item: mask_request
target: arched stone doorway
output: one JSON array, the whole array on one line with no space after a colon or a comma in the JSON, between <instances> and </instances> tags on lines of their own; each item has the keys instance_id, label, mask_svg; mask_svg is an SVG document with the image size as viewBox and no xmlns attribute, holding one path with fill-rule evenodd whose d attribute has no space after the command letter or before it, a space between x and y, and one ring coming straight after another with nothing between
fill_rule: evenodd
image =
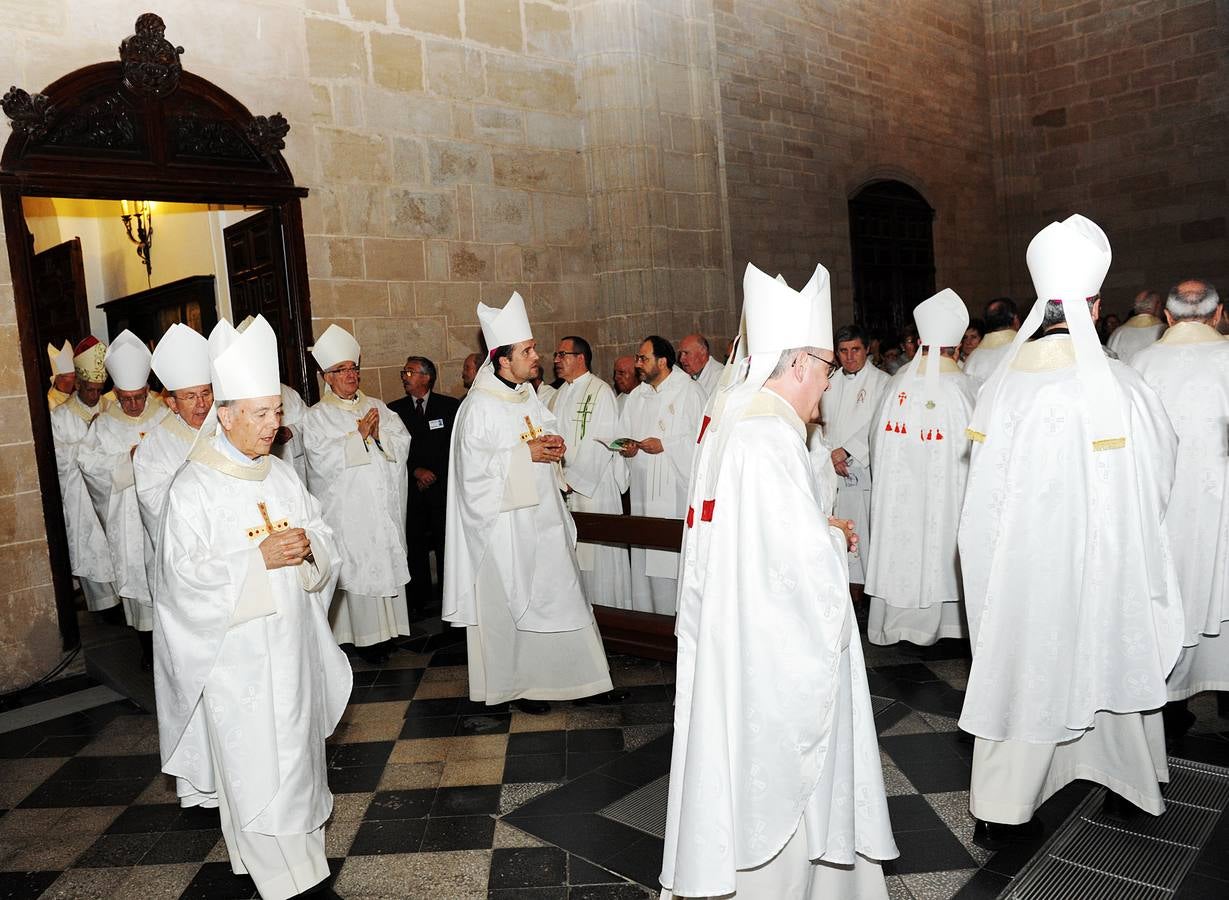
<instances>
[{"instance_id":1,"label":"arched stone doorway","mask_svg":"<svg viewBox=\"0 0 1229 900\"><path fill-rule=\"evenodd\" d=\"M885 336L898 334L902 326L911 323L913 306L935 293L935 271L932 226L935 212L920 193L905 183L893 180L880 180L863 186L848 202L850 229L854 307L856 322L871 333Z\"/></svg>"}]
</instances>

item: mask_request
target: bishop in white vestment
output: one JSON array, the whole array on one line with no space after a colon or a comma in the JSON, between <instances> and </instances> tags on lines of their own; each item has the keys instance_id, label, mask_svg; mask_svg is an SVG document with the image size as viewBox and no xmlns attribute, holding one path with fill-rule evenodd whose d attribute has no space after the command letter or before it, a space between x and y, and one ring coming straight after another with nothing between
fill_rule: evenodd
<instances>
[{"instance_id":1,"label":"bishop in white vestment","mask_svg":"<svg viewBox=\"0 0 1229 900\"><path fill-rule=\"evenodd\" d=\"M521 296L515 292L502 310L479 304L478 313L487 345L494 348L460 407L454 424L449 466L443 620L466 629L470 699L491 705L514 700L524 712L545 713L550 700L576 699L610 691L611 681L601 639L583 591L575 552L576 530L561 493L562 481L558 465L567 450L553 414L542 405L528 383L539 360Z\"/></svg>"},{"instance_id":2,"label":"bishop in white vestment","mask_svg":"<svg viewBox=\"0 0 1229 900\"><path fill-rule=\"evenodd\" d=\"M280 398L276 340L267 322L260 316L240 335L222 320L229 342L213 343L212 382L221 406L211 413L185 464L169 487L159 535L158 593L155 604L155 683L163 771L177 777L183 805L218 805L226 848L234 873L251 875L263 900L284 900L320 886L330 876L324 846L324 825L334 805L327 781L325 741L346 708L353 680L348 662L334 640L326 617L336 575L337 546L316 502L289 466L269 454L279 423Z\"/></svg>"},{"instance_id":3,"label":"bishop in white vestment","mask_svg":"<svg viewBox=\"0 0 1229 900\"><path fill-rule=\"evenodd\" d=\"M1165 809L1158 784L1169 779L1159 709L1166 699L1165 683L1182 641L1182 608L1164 526L1178 442L1157 396L1134 371L1103 354L1092 323L1099 310L1099 290L1111 259L1108 241L1098 225L1078 215L1046 227L1030 242L1027 257L1038 299L1015 341L1009 359L982 388L968 432L975 442L959 532L959 546L973 657L960 727L975 736L970 805L980 832L988 842L1011 838L1009 826L1026 824L1046 798L1076 778L1100 783L1123 800L1156 815ZM1047 335L1024 343L1042 325Z\"/></svg>"},{"instance_id":4,"label":"bishop in white vestment","mask_svg":"<svg viewBox=\"0 0 1229 900\"><path fill-rule=\"evenodd\" d=\"M105 363L114 383L117 401L94 420L80 450L78 459L96 510L105 532L115 571L117 592L121 598L127 623L141 633L148 634L152 628L152 604L145 561L153 547L140 519L132 460L136 446L156 429L168 411L165 405L151 402L147 383L151 357L149 349L130 332L125 329L108 348ZM143 638L143 665L151 665L148 638Z\"/></svg>"},{"instance_id":5,"label":"bishop in white vestment","mask_svg":"<svg viewBox=\"0 0 1229 900\"><path fill-rule=\"evenodd\" d=\"M51 381L47 394L49 411L53 411L68 400L74 394L77 379L74 363L75 352L72 344L66 339L60 349L51 344L46 345L52 372Z\"/></svg>"},{"instance_id":6,"label":"bishop in white vestment","mask_svg":"<svg viewBox=\"0 0 1229 900\"><path fill-rule=\"evenodd\" d=\"M582 338L571 336L560 339L554 362L556 375L564 380L550 404L566 447L565 456L561 462L567 506L570 511L618 515L622 513L622 494L628 487L627 466L622 457L608 449L607 443L618 436L618 410L613 390L588 369L592 354L589 343ZM590 603L627 609L631 607L631 573L627 546L578 542L576 551L584 592Z\"/></svg>"},{"instance_id":7,"label":"bishop in white vestment","mask_svg":"<svg viewBox=\"0 0 1229 900\"><path fill-rule=\"evenodd\" d=\"M1165 330L1165 322L1160 318L1162 301L1160 294L1154 291L1142 291L1136 296L1133 306L1134 314L1113 331L1107 340L1106 345L1123 363L1130 363L1134 355L1157 341Z\"/></svg>"},{"instance_id":8,"label":"bishop in white vestment","mask_svg":"<svg viewBox=\"0 0 1229 900\"><path fill-rule=\"evenodd\" d=\"M1010 348L1020 326L1020 321L1015 303L1010 297L1000 297L988 302L985 309L984 324L986 332L981 342L966 359L963 369L964 373L974 379L977 388L988 379Z\"/></svg>"},{"instance_id":9,"label":"bishop in white vestment","mask_svg":"<svg viewBox=\"0 0 1229 900\"><path fill-rule=\"evenodd\" d=\"M619 437L632 439L635 443L621 451L628 464L630 487L630 507L631 515L683 519L687 508L687 485L706 400L703 390L675 362L673 346L660 336L650 336L640 346L635 366L642 382L629 394L619 422ZM678 556L676 551L631 547L632 608L640 611L673 615L676 607Z\"/></svg>"},{"instance_id":10,"label":"bishop in white vestment","mask_svg":"<svg viewBox=\"0 0 1229 900\"><path fill-rule=\"evenodd\" d=\"M76 376L76 391L51 411L51 424L72 574L78 579L89 611L99 612L116 607L120 602L114 586L115 572L105 533L87 488L79 462L79 456L90 426L101 412L100 395L106 379L105 360L106 346L91 336L78 344L73 359Z\"/></svg>"},{"instance_id":11,"label":"bishop in white vestment","mask_svg":"<svg viewBox=\"0 0 1229 900\"><path fill-rule=\"evenodd\" d=\"M299 393L292 387L282 384L281 391L283 406L282 426L272 452L285 462L289 463L303 482L307 483L306 453L303 438L303 422L308 408Z\"/></svg>"},{"instance_id":12,"label":"bishop in white vestment","mask_svg":"<svg viewBox=\"0 0 1229 900\"><path fill-rule=\"evenodd\" d=\"M842 370L834 376L830 387L823 397L821 408L825 443L832 448L832 464L840 479L836 504L836 516L854 521L854 529L861 539L860 551L849 554L850 580L859 586L865 582L866 556L874 523L871 518L872 475L869 444L869 433L890 377L868 361L866 336L855 326L845 326L837 331L835 338Z\"/></svg>"},{"instance_id":13,"label":"bishop in white vestment","mask_svg":"<svg viewBox=\"0 0 1229 900\"><path fill-rule=\"evenodd\" d=\"M957 530L969 464L969 441L965 433L976 398L976 383L959 369L953 356L969 321L967 309L956 293L947 288L913 309L922 347L911 362L891 379L870 434L871 456L875 477L871 516L874 526L867 558L868 640L882 646L903 640L929 647L940 639L965 636L957 552Z\"/></svg>"},{"instance_id":14,"label":"bishop in white vestment","mask_svg":"<svg viewBox=\"0 0 1229 900\"><path fill-rule=\"evenodd\" d=\"M320 401L309 409L302 422L310 490L320 500L325 520L330 523L339 546L340 572L331 618L338 643L377 648L367 654L377 660L384 652L378 646L398 635L410 635L405 586L410 579L406 553L407 460L411 437L401 420L381 400L365 395L360 389L360 346L348 332L332 324L311 350L324 373L326 389Z\"/></svg>"},{"instance_id":15,"label":"bishop in white vestment","mask_svg":"<svg viewBox=\"0 0 1229 900\"><path fill-rule=\"evenodd\" d=\"M708 507L708 516L692 516L685 535L677 632L679 645L674 735L662 876L663 898L887 898L880 862L898 856L891 833L872 712L844 562L846 539L821 510L806 444L805 419L817 417L820 396L835 365L828 291L800 295L749 265L744 284L749 371L741 385L734 373L713 423L717 431L704 434L692 499Z\"/></svg>"},{"instance_id":16,"label":"bishop in white vestment","mask_svg":"<svg viewBox=\"0 0 1229 900\"><path fill-rule=\"evenodd\" d=\"M1205 690L1229 691L1229 570L1229 451L1225 448L1229 426L1229 345L1215 328L1224 313L1215 289L1206 282L1194 280L1177 285L1168 297L1165 314L1170 326L1159 341L1133 355L1131 365L1158 394L1178 437L1177 464L1166 524L1181 591L1186 623L1182 652L1168 680L1168 699L1180 702ZM1183 732L1194 719L1188 712L1184 722L1174 722Z\"/></svg>"}]
</instances>

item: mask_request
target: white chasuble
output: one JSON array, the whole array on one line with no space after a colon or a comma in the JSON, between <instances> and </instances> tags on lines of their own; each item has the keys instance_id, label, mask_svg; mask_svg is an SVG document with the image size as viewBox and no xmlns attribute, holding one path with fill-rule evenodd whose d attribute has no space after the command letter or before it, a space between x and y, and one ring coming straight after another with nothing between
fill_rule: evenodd
<instances>
[{"instance_id":1,"label":"white chasuble","mask_svg":"<svg viewBox=\"0 0 1229 900\"><path fill-rule=\"evenodd\" d=\"M1181 700L1205 690L1229 690L1229 634L1224 623L1229 622L1229 577L1225 563L1229 556L1229 345L1212 327L1196 322L1178 322L1156 343L1138 352L1130 363L1158 393L1178 437L1176 473L1166 521L1185 613L1184 647L1167 685L1170 700Z\"/></svg>"},{"instance_id":2,"label":"white chasuble","mask_svg":"<svg viewBox=\"0 0 1229 900\"><path fill-rule=\"evenodd\" d=\"M309 834L330 816L333 798L328 790L324 742L344 712L353 682L349 663L332 636L326 615L336 579L337 546L316 502L289 466L273 456L253 461L241 457L220 433L210 442L201 442L168 489L159 539L158 593L154 609L155 685L163 771L184 780L201 795L216 792L221 783L242 831L271 835ZM315 563L267 570L259 546L269 533L295 527L307 530Z\"/></svg>"},{"instance_id":3,"label":"white chasuble","mask_svg":"<svg viewBox=\"0 0 1229 900\"><path fill-rule=\"evenodd\" d=\"M575 526L563 500L558 465L532 462L527 442L544 433L559 433L555 417L539 400L528 385L508 386L484 364L460 408L453 428L448 485L445 569L443 589L443 620L467 628L471 699L494 704L518 698L551 700L584 697L610 689L608 668L592 613L582 589L575 551Z\"/></svg>"},{"instance_id":4,"label":"white chasuble","mask_svg":"<svg viewBox=\"0 0 1229 900\"><path fill-rule=\"evenodd\" d=\"M773 874L774 885L838 881L831 895L856 896L884 896L882 872L876 862L898 856L890 827L872 711L843 558L844 537L828 523L816 492L803 423L786 403L767 389L725 416L709 519L695 516L684 542L681 596L697 598L680 606L677 622L678 652L673 749L661 884L677 897L714 897L756 887L744 883L749 869L797 865L801 872ZM795 837L804 843L800 851L783 852Z\"/></svg>"},{"instance_id":5,"label":"white chasuble","mask_svg":"<svg viewBox=\"0 0 1229 900\"><path fill-rule=\"evenodd\" d=\"M975 380L977 390L988 379L998 365L1006 356L1017 331L1011 329L1005 329L987 334L966 360L963 369L964 373Z\"/></svg>"},{"instance_id":6,"label":"white chasuble","mask_svg":"<svg viewBox=\"0 0 1229 900\"><path fill-rule=\"evenodd\" d=\"M666 518L682 518L686 515L688 482L706 400L703 390L680 368L675 366L657 388L642 382L629 394L619 424L620 436L637 440L659 438L663 446L662 453L650 454L642 450L626 461L629 470L630 510L633 515ZM637 610L671 615L675 612L679 552L631 547L632 607Z\"/></svg>"},{"instance_id":7,"label":"white chasuble","mask_svg":"<svg viewBox=\"0 0 1229 900\"><path fill-rule=\"evenodd\" d=\"M970 441L965 434L976 398L976 384L947 357L942 357L934 396L926 395L923 371L902 370L889 383L870 435L872 467L875 473L875 488L871 498L871 517L874 524L867 557L866 595L870 597L868 639L881 646L904 640L920 645L931 645L941 638L963 636L965 632L960 609L961 590L957 553L957 530L969 465Z\"/></svg>"},{"instance_id":8,"label":"white chasuble","mask_svg":"<svg viewBox=\"0 0 1229 900\"><path fill-rule=\"evenodd\" d=\"M350 400L343 400L327 390L321 400L308 410L302 421L309 487L321 504L323 516L333 529L341 560L337 594L331 615L337 642L369 646L410 631L404 588L409 579L406 538L407 464L410 436L401 420L383 402L359 392ZM378 439L362 440L356 424L372 407L379 410Z\"/></svg>"},{"instance_id":9,"label":"white chasuble","mask_svg":"<svg viewBox=\"0 0 1229 900\"><path fill-rule=\"evenodd\" d=\"M566 500L569 511L618 515L622 513L622 494L628 487L628 470L623 457L607 448L606 443L618 437L618 412L613 390L590 372L560 387L552 400L552 407L560 433L565 438L566 452L562 467L562 475L568 489ZM631 579L628 549L625 545L577 543L576 552L586 597L591 603L620 608L631 608Z\"/></svg>"},{"instance_id":10,"label":"white chasuble","mask_svg":"<svg viewBox=\"0 0 1229 900\"><path fill-rule=\"evenodd\" d=\"M159 424L138 446L132 460L140 518L153 551L147 555L145 562L151 594L155 585L154 579L157 557L156 539L167 490L175 473L185 460L197 433L175 413L168 413Z\"/></svg>"},{"instance_id":11,"label":"white chasuble","mask_svg":"<svg viewBox=\"0 0 1229 900\"><path fill-rule=\"evenodd\" d=\"M154 404L152 394L140 416L127 417L118 401L94 420L80 450L78 459L88 490L105 532L115 571L115 587L122 600L127 623L141 632L152 629L152 605L145 559L152 552L152 543L141 522L132 463L133 449L157 428L169 409L160 403Z\"/></svg>"},{"instance_id":12,"label":"white chasuble","mask_svg":"<svg viewBox=\"0 0 1229 900\"><path fill-rule=\"evenodd\" d=\"M857 373L850 375L841 370L834 375L830 387L823 395L821 402L821 414L824 430L824 442L833 449L842 448L848 453L848 474L839 480L835 511L835 517L853 520L855 531L860 537L858 552L848 554L851 581L864 584L867 558L871 541L871 513L872 474L869 445L869 432L890 377L868 361Z\"/></svg>"},{"instance_id":13,"label":"white chasuble","mask_svg":"<svg viewBox=\"0 0 1229 900\"><path fill-rule=\"evenodd\" d=\"M988 741L1051 745L1087 740L1099 713L1132 714L1139 734L1139 712L1158 709L1166 700L1165 680L1174 664L1183 638L1182 608L1164 523L1173 481L1177 440L1158 397L1133 370L1112 359L1108 363L1119 397L1088 399L1076 370L1070 337L1055 335L1027 343L1003 379L987 432L975 438L958 540L973 659L960 725L966 731ZM1107 776L1116 760L1106 757L1103 767L1086 758L1077 777L1101 781L1120 794L1143 797L1153 809L1160 800L1152 764ZM1094 449L1089 411L1091 402L1119 402L1126 431L1125 447ZM1018 795L1041 795L1041 784L1026 785L1019 778L997 789ZM983 792L995 790L974 764L974 789ZM1056 789L1044 765L1037 776Z\"/></svg>"},{"instance_id":14,"label":"white chasuble","mask_svg":"<svg viewBox=\"0 0 1229 900\"><path fill-rule=\"evenodd\" d=\"M286 385L281 385L281 395L283 407L282 426L289 430L291 437L286 443L273 445L272 453L291 465L302 481L307 485L307 475L306 454L303 438L303 421L308 408L297 391Z\"/></svg>"},{"instance_id":15,"label":"white chasuble","mask_svg":"<svg viewBox=\"0 0 1229 900\"><path fill-rule=\"evenodd\" d=\"M88 491L78 459L91 423L101 410L99 406L85 407L75 394L51 412L51 425L68 542L71 571L81 582L88 608L92 611L102 611L120 603L114 588L115 569L104 531Z\"/></svg>"},{"instance_id":16,"label":"white chasuble","mask_svg":"<svg viewBox=\"0 0 1229 900\"><path fill-rule=\"evenodd\" d=\"M1156 342L1164 332L1166 327L1164 321L1149 314L1141 314L1133 316L1113 331L1106 342L1106 346L1117 354L1119 359L1125 363L1130 363L1135 354Z\"/></svg>"}]
</instances>

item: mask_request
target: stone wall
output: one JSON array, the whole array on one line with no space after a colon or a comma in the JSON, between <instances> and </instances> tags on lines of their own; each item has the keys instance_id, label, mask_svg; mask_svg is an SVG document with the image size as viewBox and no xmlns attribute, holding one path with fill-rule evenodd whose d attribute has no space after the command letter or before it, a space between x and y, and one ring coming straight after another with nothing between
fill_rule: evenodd
<instances>
[{"instance_id":1,"label":"stone wall","mask_svg":"<svg viewBox=\"0 0 1229 900\"><path fill-rule=\"evenodd\" d=\"M867 182L886 178L904 181L919 191L936 211L934 234L937 287L953 287L975 309L1000 290L997 251L998 224L989 108L990 86L981 7L976 3L930 0L885 4L876 0L713 0L733 269L740 274L747 260L799 287L819 260L831 271L836 324L853 320L847 201Z\"/></svg>"},{"instance_id":2,"label":"stone wall","mask_svg":"<svg viewBox=\"0 0 1229 900\"><path fill-rule=\"evenodd\" d=\"M1229 238L1226 226L1229 192L1229 55L1226 51L1229 6L1215 0L1031 0L986 0L992 58L999 73L996 103L1000 188L1009 225L1006 257L1013 289L1019 297L1031 293L1022 260L1029 238L1041 225L1074 212L1083 212L1106 229L1115 259L1105 286L1103 308L1123 313L1138 289L1166 289L1183 277L1202 276L1218 282L1223 297L1229 287Z\"/></svg>"}]
</instances>

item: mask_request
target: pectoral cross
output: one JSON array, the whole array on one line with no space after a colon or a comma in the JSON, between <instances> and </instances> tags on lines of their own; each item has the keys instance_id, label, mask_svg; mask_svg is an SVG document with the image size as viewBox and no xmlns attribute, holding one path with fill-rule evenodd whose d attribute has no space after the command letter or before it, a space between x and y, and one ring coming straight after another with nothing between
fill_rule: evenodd
<instances>
[{"instance_id":1,"label":"pectoral cross","mask_svg":"<svg viewBox=\"0 0 1229 900\"><path fill-rule=\"evenodd\" d=\"M536 439L543 433L542 429L536 426L528 415L523 417L527 430L519 436L522 441L527 443Z\"/></svg>"},{"instance_id":2,"label":"pectoral cross","mask_svg":"<svg viewBox=\"0 0 1229 900\"><path fill-rule=\"evenodd\" d=\"M586 434L588 420L594 413L592 396L587 396L577 411L575 421L579 428L578 435L580 439L584 438Z\"/></svg>"},{"instance_id":3,"label":"pectoral cross","mask_svg":"<svg viewBox=\"0 0 1229 900\"><path fill-rule=\"evenodd\" d=\"M273 523L268 512L266 502L258 501L257 506L263 521L262 525L255 526L247 529L247 535L249 539L260 538L289 528L289 521L285 519Z\"/></svg>"}]
</instances>

